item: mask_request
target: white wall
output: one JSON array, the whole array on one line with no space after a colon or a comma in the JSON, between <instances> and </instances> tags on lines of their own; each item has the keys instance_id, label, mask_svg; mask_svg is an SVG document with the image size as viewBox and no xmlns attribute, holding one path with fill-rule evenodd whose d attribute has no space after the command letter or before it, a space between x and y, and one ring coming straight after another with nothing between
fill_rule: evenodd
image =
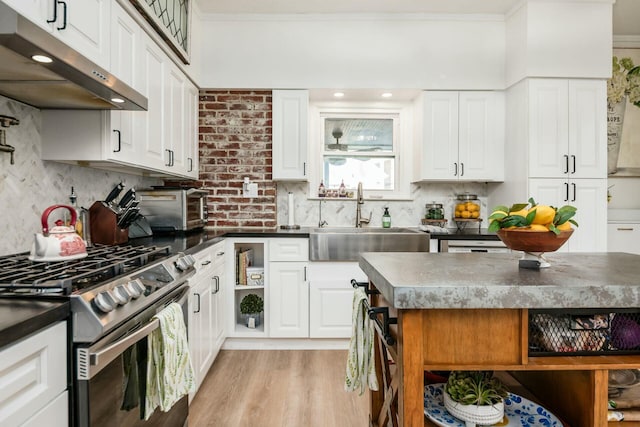
<instances>
[{"instance_id":1,"label":"white wall","mask_svg":"<svg viewBox=\"0 0 640 427\"><path fill-rule=\"evenodd\" d=\"M19 125L6 129L6 142L15 147L15 165L10 165L10 155L0 152L0 210L2 217L0 224L0 256L29 250L33 240L33 234L41 230L40 221L42 212L49 206L56 204L68 204L71 185L76 189L78 205L89 208L95 200L103 200L113 186L122 180L127 189L133 185L137 188L161 184L159 180L45 161L41 161L41 148L46 142L41 139L41 111L36 109L0 96L0 114L14 117L21 121Z\"/></svg>"},{"instance_id":2,"label":"white wall","mask_svg":"<svg viewBox=\"0 0 640 427\"><path fill-rule=\"evenodd\" d=\"M415 15L380 16L352 15L275 15L242 17L235 15L204 15L201 31L203 39L201 59L203 70L200 86L208 88L395 88L444 89L504 89L505 25L503 16L485 15L470 17L450 15Z\"/></svg>"}]
</instances>

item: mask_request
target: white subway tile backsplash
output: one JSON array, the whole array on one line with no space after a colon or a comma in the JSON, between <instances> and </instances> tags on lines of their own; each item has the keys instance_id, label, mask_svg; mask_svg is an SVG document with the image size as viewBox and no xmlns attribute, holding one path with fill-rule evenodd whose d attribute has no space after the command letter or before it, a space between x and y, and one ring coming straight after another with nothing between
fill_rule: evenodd
<instances>
[{"instance_id":1,"label":"white subway tile backsplash","mask_svg":"<svg viewBox=\"0 0 640 427\"><path fill-rule=\"evenodd\" d=\"M425 204L434 202L443 204L448 222L447 226L452 228L456 225L451 220L455 205L456 194L469 193L478 195L481 206L482 227L486 228L488 212L487 202L488 184L482 183L420 183L411 185L411 200L405 201L391 201L367 200L365 191L365 202L362 206L362 215L368 217L371 211L372 217L370 227L381 227L384 207L388 205L391 216L392 227L417 227L425 214ZM278 225L287 224L288 218L288 192L292 192L294 196L295 221L298 225L312 227L318 226L319 220L320 203L322 203L322 220L327 221L328 226L355 226L356 200L317 199L314 194L309 198L309 183L287 182L279 182L277 189L277 213Z\"/></svg>"}]
</instances>

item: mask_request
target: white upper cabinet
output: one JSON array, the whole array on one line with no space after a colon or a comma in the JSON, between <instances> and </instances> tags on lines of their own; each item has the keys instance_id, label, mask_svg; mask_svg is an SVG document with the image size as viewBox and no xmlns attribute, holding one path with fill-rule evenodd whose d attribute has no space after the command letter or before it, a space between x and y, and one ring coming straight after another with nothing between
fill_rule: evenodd
<instances>
[{"instance_id":1,"label":"white upper cabinet","mask_svg":"<svg viewBox=\"0 0 640 427\"><path fill-rule=\"evenodd\" d=\"M471 91L467 92L447 91L427 91L423 95L421 140L416 143L421 144L417 180L466 181L502 181L504 177L504 98L502 93L489 91Z\"/></svg>"},{"instance_id":2,"label":"white upper cabinet","mask_svg":"<svg viewBox=\"0 0 640 427\"><path fill-rule=\"evenodd\" d=\"M112 3L111 18L111 50L110 71L122 81L133 88L139 91L142 86L142 76L139 75L139 71L137 65L138 61L137 59L141 52L142 30L131 16L116 2Z\"/></svg>"},{"instance_id":3,"label":"white upper cabinet","mask_svg":"<svg viewBox=\"0 0 640 427\"><path fill-rule=\"evenodd\" d=\"M111 2L107 0L7 0L3 1L26 18L42 28L48 31L65 43L100 66L108 70L110 65L109 60L109 31Z\"/></svg>"},{"instance_id":4,"label":"white upper cabinet","mask_svg":"<svg viewBox=\"0 0 640 427\"><path fill-rule=\"evenodd\" d=\"M272 117L273 129L273 170L272 174L274 180L300 180L304 181L308 180L307 169L308 143L308 119L309 95L307 90L274 90L272 95L273 109Z\"/></svg>"},{"instance_id":5,"label":"white upper cabinet","mask_svg":"<svg viewBox=\"0 0 640 427\"><path fill-rule=\"evenodd\" d=\"M606 178L606 119L606 89L604 80L531 79L529 83L529 176L543 178Z\"/></svg>"},{"instance_id":6,"label":"white upper cabinet","mask_svg":"<svg viewBox=\"0 0 640 427\"><path fill-rule=\"evenodd\" d=\"M185 99L185 107L183 113L185 124L185 133L184 156L186 160L186 175L195 179L199 179L199 144L198 135L199 113L199 89L187 79L185 90L186 90Z\"/></svg>"}]
</instances>

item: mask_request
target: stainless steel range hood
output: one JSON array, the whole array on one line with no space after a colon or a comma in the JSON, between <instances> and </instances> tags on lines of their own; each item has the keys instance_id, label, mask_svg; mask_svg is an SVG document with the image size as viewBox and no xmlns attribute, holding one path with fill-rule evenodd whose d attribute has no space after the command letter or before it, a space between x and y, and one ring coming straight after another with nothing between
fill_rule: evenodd
<instances>
[{"instance_id":1,"label":"stainless steel range hood","mask_svg":"<svg viewBox=\"0 0 640 427\"><path fill-rule=\"evenodd\" d=\"M8 97L42 109L84 109L147 110L147 100L144 96L60 41L50 34L0 2L0 95ZM42 64L32 60L32 55L45 55L52 59L52 63ZM111 99L120 99L121 103L115 102Z\"/></svg>"}]
</instances>

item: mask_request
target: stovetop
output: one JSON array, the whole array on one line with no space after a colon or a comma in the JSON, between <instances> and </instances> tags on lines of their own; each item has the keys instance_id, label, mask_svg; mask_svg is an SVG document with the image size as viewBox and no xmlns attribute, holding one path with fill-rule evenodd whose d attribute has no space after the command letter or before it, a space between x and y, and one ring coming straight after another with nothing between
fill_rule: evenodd
<instances>
[{"instance_id":1,"label":"stovetop","mask_svg":"<svg viewBox=\"0 0 640 427\"><path fill-rule=\"evenodd\" d=\"M67 261L47 262L32 261L28 259L28 252L0 257L0 294L57 294L66 295L83 293L113 279L169 256L170 252L170 247L122 245L118 246L97 245L87 248L88 256L81 259Z\"/></svg>"}]
</instances>

